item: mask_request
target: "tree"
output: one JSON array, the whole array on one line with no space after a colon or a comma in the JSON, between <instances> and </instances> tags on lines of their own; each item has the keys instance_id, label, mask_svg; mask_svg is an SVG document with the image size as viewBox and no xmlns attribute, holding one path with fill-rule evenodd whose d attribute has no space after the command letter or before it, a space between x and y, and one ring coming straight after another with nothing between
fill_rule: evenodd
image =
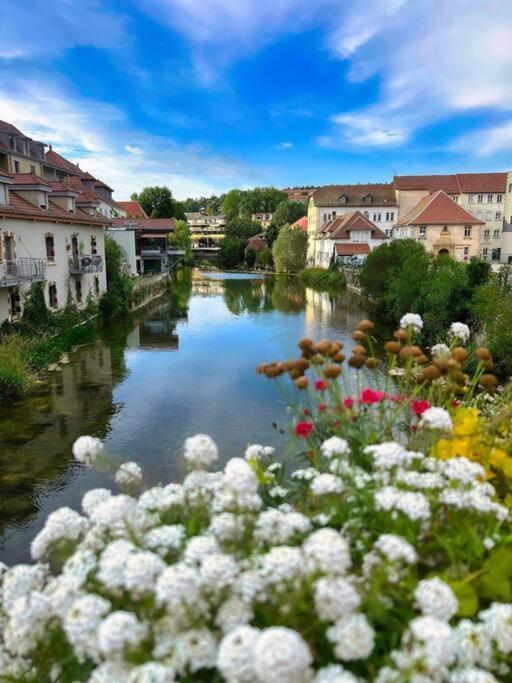
<instances>
[{"instance_id":1,"label":"tree","mask_svg":"<svg viewBox=\"0 0 512 683\"><path fill-rule=\"evenodd\" d=\"M472 289L486 283L489 279L491 274L491 264L487 261L481 259L477 257L472 257L467 267L468 275L468 283L471 289Z\"/></svg>"},{"instance_id":2,"label":"tree","mask_svg":"<svg viewBox=\"0 0 512 683\"><path fill-rule=\"evenodd\" d=\"M175 231L169 235L169 242L172 247L176 249L185 251L185 262L190 262L192 259L192 244L190 230L187 222L179 219L175 224Z\"/></svg>"},{"instance_id":3,"label":"tree","mask_svg":"<svg viewBox=\"0 0 512 683\"><path fill-rule=\"evenodd\" d=\"M245 240L261 232L261 225L251 220L250 217L242 216L240 217L232 217L226 224L225 232L227 236L233 237Z\"/></svg>"},{"instance_id":4,"label":"tree","mask_svg":"<svg viewBox=\"0 0 512 683\"><path fill-rule=\"evenodd\" d=\"M130 312L132 297L132 283L129 277L124 274L122 268L124 252L121 246L114 240L106 235L105 240L105 256L106 268L107 290L102 296L99 304L102 314L107 317L116 317Z\"/></svg>"},{"instance_id":5,"label":"tree","mask_svg":"<svg viewBox=\"0 0 512 683\"><path fill-rule=\"evenodd\" d=\"M219 255L221 261L224 266L229 268L234 267L243 261L246 242L238 238L227 236L221 241Z\"/></svg>"},{"instance_id":6,"label":"tree","mask_svg":"<svg viewBox=\"0 0 512 683\"><path fill-rule=\"evenodd\" d=\"M132 193L131 199L139 201L146 214L153 218L170 218L185 219L185 216L182 204L173 198L171 190L168 187L162 186L145 187L140 194Z\"/></svg>"},{"instance_id":7,"label":"tree","mask_svg":"<svg viewBox=\"0 0 512 683\"><path fill-rule=\"evenodd\" d=\"M221 208L222 208L222 212L228 220L241 214L241 208L245 193L244 191L237 189L232 189L224 197Z\"/></svg>"},{"instance_id":8,"label":"tree","mask_svg":"<svg viewBox=\"0 0 512 683\"><path fill-rule=\"evenodd\" d=\"M272 221L274 223L279 227L286 224L291 224L305 215L305 208L303 203L286 199L279 203L273 214Z\"/></svg>"},{"instance_id":9,"label":"tree","mask_svg":"<svg viewBox=\"0 0 512 683\"><path fill-rule=\"evenodd\" d=\"M271 248L267 248L257 252L256 257L256 264L260 267L264 269L271 269L273 265L273 257Z\"/></svg>"},{"instance_id":10,"label":"tree","mask_svg":"<svg viewBox=\"0 0 512 683\"><path fill-rule=\"evenodd\" d=\"M249 190L232 189L224 197L222 201L222 211L228 219L238 216L250 216L254 213L262 212L269 213L274 212L279 204L287 198L286 193L273 187L257 187Z\"/></svg>"},{"instance_id":11,"label":"tree","mask_svg":"<svg viewBox=\"0 0 512 683\"><path fill-rule=\"evenodd\" d=\"M276 270L279 273L298 273L303 270L306 264L307 248L307 234L300 230L291 229L289 225L285 225L281 229L278 236L273 245L272 252Z\"/></svg>"},{"instance_id":12,"label":"tree","mask_svg":"<svg viewBox=\"0 0 512 683\"><path fill-rule=\"evenodd\" d=\"M254 267L256 259L256 252L253 248L249 247L248 247L245 252L245 261L246 265L250 268Z\"/></svg>"}]
</instances>

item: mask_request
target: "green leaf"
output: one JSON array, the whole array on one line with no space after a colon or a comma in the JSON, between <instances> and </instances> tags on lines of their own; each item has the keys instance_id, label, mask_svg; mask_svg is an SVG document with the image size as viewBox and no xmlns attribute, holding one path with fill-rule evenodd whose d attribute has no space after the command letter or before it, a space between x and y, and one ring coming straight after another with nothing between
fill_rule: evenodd
<instances>
[{"instance_id":1,"label":"green leaf","mask_svg":"<svg viewBox=\"0 0 512 683\"><path fill-rule=\"evenodd\" d=\"M490 554L483 566L484 573L476 584L478 594L483 597L492 600L504 600L508 601L512 600L512 550L507 548L498 548Z\"/></svg>"},{"instance_id":2,"label":"green leaf","mask_svg":"<svg viewBox=\"0 0 512 683\"><path fill-rule=\"evenodd\" d=\"M458 615L462 617L471 617L477 612L479 605L478 595L474 587L471 583L464 580L448 580L447 582L454 592L459 603Z\"/></svg>"}]
</instances>

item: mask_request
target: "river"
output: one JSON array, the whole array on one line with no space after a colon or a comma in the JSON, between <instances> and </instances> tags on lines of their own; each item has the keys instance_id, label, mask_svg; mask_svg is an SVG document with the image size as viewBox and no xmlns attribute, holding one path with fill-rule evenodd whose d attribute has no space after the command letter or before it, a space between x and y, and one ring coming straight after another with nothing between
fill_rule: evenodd
<instances>
[{"instance_id":1,"label":"river","mask_svg":"<svg viewBox=\"0 0 512 683\"><path fill-rule=\"evenodd\" d=\"M137 317L105 326L96 341L75 351L61 371L53 374L37 393L16 401L0 403L0 560L9 564L29 560L29 545L50 511L65 504L78 509L83 493L94 486L113 486L112 476L86 469L72 460L71 445L80 434L92 434L104 440L107 452L117 459L139 461L148 483L166 482L183 474L179 450L186 436L201 432L210 434L219 445L222 461L241 454L248 443L261 442L279 447L286 441L281 431L287 427L286 406L274 383L254 373L257 363L294 356L299 337L336 338L350 346L353 326L368 313L362 300L348 291L336 298L304 287L297 278L282 278L249 274L182 271L167 293L150 304Z\"/></svg>"}]
</instances>

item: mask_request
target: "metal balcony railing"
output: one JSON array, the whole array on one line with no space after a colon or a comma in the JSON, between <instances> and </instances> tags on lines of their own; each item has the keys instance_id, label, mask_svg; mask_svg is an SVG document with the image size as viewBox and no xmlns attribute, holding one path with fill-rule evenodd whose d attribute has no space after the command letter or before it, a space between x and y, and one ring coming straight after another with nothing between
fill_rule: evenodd
<instances>
[{"instance_id":1,"label":"metal balcony railing","mask_svg":"<svg viewBox=\"0 0 512 683\"><path fill-rule=\"evenodd\" d=\"M142 259L155 259L163 257L166 253L161 247L155 246L147 246L145 247L141 247L140 255Z\"/></svg>"},{"instance_id":2,"label":"metal balcony railing","mask_svg":"<svg viewBox=\"0 0 512 683\"><path fill-rule=\"evenodd\" d=\"M45 279L46 269L46 264L44 259L38 258L19 258L19 259L0 262L0 287L7 287L25 282L39 281Z\"/></svg>"},{"instance_id":3,"label":"metal balcony railing","mask_svg":"<svg viewBox=\"0 0 512 683\"><path fill-rule=\"evenodd\" d=\"M102 272L103 268L103 260L101 255L80 255L72 255L69 260L69 268L71 274L81 274Z\"/></svg>"}]
</instances>

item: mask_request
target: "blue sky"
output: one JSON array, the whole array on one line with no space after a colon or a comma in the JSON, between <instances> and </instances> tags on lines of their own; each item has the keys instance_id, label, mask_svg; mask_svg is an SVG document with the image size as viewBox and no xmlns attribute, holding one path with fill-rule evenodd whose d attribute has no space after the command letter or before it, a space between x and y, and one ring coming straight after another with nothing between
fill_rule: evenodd
<instances>
[{"instance_id":1,"label":"blue sky","mask_svg":"<svg viewBox=\"0 0 512 683\"><path fill-rule=\"evenodd\" d=\"M512 163L512 4L508 0L229 0L3 0L0 4L0 118L14 123L29 135L52 143L56 149L114 186L119 200L149 184L168 184L178 198L258 184L291 185L383 181L398 173L510 170Z\"/></svg>"}]
</instances>

